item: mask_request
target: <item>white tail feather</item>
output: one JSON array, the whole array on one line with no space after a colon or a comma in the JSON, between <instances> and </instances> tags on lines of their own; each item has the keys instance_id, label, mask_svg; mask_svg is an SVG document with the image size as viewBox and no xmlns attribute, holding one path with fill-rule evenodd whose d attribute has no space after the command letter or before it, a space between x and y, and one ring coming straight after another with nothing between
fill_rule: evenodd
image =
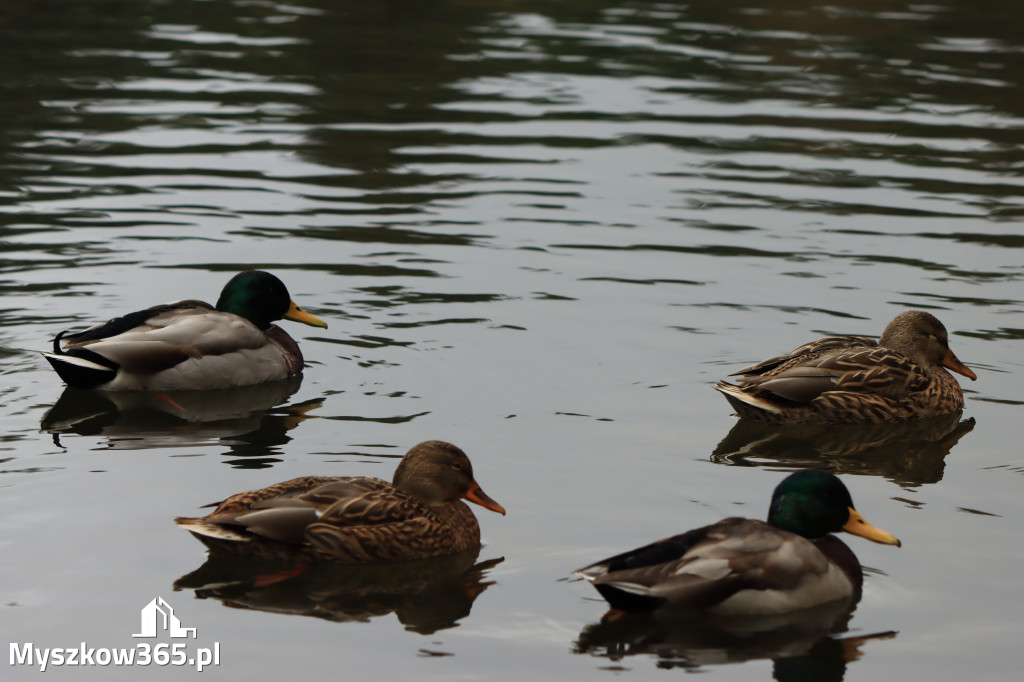
<instances>
[{"instance_id":1,"label":"white tail feather","mask_svg":"<svg viewBox=\"0 0 1024 682\"><path fill-rule=\"evenodd\" d=\"M69 365L74 365L85 369L94 370L98 370L104 372L115 372L111 368L91 361L86 359L70 355L57 354L51 352L41 351L42 355L52 361L60 362Z\"/></svg>"},{"instance_id":2,"label":"white tail feather","mask_svg":"<svg viewBox=\"0 0 1024 682\"><path fill-rule=\"evenodd\" d=\"M178 525L195 534L222 540L238 542L250 542L252 537L223 526L206 522L201 519L175 519Z\"/></svg>"},{"instance_id":3,"label":"white tail feather","mask_svg":"<svg viewBox=\"0 0 1024 682\"><path fill-rule=\"evenodd\" d=\"M713 387L717 390L751 406L773 413L781 413L782 411L780 407L743 391L740 387L724 382L719 382Z\"/></svg>"}]
</instances>

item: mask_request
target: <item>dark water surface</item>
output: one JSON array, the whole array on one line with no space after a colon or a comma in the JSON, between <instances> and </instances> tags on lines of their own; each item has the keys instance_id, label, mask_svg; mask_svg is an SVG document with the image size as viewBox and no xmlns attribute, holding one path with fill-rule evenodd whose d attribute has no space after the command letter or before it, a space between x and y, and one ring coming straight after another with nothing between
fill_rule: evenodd
<instances>
[{"instance_id":1,"label":"dark water surface","mask_svg":"<svg viewBox=\"0 0 1024 682\"><path fill-rule=\"evenodd\" d=\"M212 679L312 677L352 680L662 679L694 670L721 680L1008 680L1020 676L1024 493L1019 373L1024 362L1024 124L1024 55L1019 2L764 1L674 3L333 1L37 0L5 3L0 14L0 262L3 443L0 462L0 633L36 647L135 647L141 608L160 595L199 636L188 648L219 646L221 664L202 673ZM786 470L808 464L841 472L866 518L904 540L902 549L849 540L868 570L863 598L853 612L828 610L762 632L646 622L599 624L604 605L587 584L565 580L573 569L619 550L732 515L764 516L771 490ZM206 561L202 546L170 522L228 494L309 473L389 477L406 448L429 437L451 440L469 452L481 484L509 513L478 512L486 544L477 555L386 571L326 568L272 589L244 588L248 566ZM214 299L232 272L249 267L269 268L284 279L298 303L330 323L325 331L283 323L301 343L309 366L301 382L188 399L179 409L147 398L67 392L38 354L58 331L179 297ZM947 324L956 354L977 372L963 416L901 428L767 430L738 422L709 384L731 371L825 333L878 334L895 313L928 308ZM51 667L46 674L61 679L173 679L190 667ZM3 679L34 679L39 669L5 663Z\"/></svg>"}]
</instances>

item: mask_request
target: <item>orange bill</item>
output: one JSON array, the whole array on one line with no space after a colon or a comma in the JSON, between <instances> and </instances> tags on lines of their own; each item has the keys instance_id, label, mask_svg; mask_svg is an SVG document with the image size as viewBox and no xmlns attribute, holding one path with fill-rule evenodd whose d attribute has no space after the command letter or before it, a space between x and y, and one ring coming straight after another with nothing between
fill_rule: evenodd
<instances>
[{"instance_id":1,"label":"orange bill","mask_svg":"<svg viewBox=\"0 0 1024 682\"><path fill-rule=\"evenodd\" d=\"M951 349L947 349L947 352L939 364L955 372L974 380L977 378L976 374L959 360L952 351Z\"/></svg>"},{"instance_id":2,"label":"orange bill","mask_svg":"<svg viewBox=\"0 0 1024 682\"><path fill-rule=\"evenodd\" d=\"M503 507L487 495L481 488L478 483L474 480L468 491L462 497L492 511L505 515L506 511Z\"/></svg>"},{"instance_id":3,"label":"orange bill","mask_svg":"<svg viewBox=\"0 0 1024 682\"><path fill-rule=\"evenodd\" d=\"M290 306L283 318L317 327L327 328L327 324L323 321L315 316L302 310L294 301L290 301Z\"/></svg>"},{"instance_id":4,"label":"orange bill","mask_svg":"<svg viewBox=\"0 0 1024 682\"><path fill-rule=\"evenodd\" d=\"M901 546L901 542L891 534L877 528L866 521L861 514L851 507L849 507L849 519L842 529L850 533L878 543L894 545L898 547Z\"/></svg>"}]
</instances>

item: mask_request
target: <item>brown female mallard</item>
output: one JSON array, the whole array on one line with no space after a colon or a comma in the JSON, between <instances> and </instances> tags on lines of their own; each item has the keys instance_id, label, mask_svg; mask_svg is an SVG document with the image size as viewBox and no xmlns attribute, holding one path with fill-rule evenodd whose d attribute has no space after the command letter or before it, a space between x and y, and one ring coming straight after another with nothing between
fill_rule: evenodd
<instances>
[{"instance_id":1,"label":"brown female mallard","mask_svg":"<svg viewBox=\"0 0 1024 682\"><path fill-rule=\"evenodd\" d=\"M119 317L76 333L61 332L53 341L53 351L42 353L57 373L70 387L90 389L162 391L224 389L282 380L302 372L303 358L297 343L282 329L272 324L275 320L286 319L324 328L327 323L297 307L281 280L267 272L253 270L238 273L225 285L215 307L199 300L184 300L156 306Z\"/></svg>"},{"instance_id":2,"label":"brown female mallard","mask_svg":"<svg viewBox=\"0 0 1024 682\"><path fill-rule=\"evenodd\" d=\"M485 494L473 477L471 462L462 450L452 444L436 440L420 443L408 451L396 469L392 483L372 477L300 477L258 490L236 494L219 503L213 513L201 518L178 518L174 520L213 550L233 554L359 564L384 563L444 556L480 546L479 523L462 498L504 515L504 508Z\"/></svg>"},{"instance_id":3,"label":"brown female mallard","mask_svg":"<svg viewBox=\"0 0 1024 682\"><path fill-rule=\"evenodd\" d=\"M901 546L895 537L870 525L855 509L846 486L832 473L806 468L780 481L773 494L767 521L735 517L648 544L581 568L575 573L590 581L615 610L626 612L651 612L665 607L733 616L763 616L787 613L859 595L863 579L861 567L854 553L832 533L842 530L876 542Z\"/></svg>"},{"instance_id":4,"label":"brown female mallard","mask_svg":"<svg viewBox=\"0 0 1024 682\"><path fill-rule=\"evenodd\" d=\"M737 371L730 376L741 376L737 385L720 380L714 387L724 395L740 417L776 422L869 423L908 421L956 412L964 408L962 389L946 368L975 380L976 374L961 362L949 348L947 331L937 318L924 311L907 311L896 316L887 326L878 342L863 336L827 337L802 345L786 355L771 358Z\"/></svg>"}]
</instances>

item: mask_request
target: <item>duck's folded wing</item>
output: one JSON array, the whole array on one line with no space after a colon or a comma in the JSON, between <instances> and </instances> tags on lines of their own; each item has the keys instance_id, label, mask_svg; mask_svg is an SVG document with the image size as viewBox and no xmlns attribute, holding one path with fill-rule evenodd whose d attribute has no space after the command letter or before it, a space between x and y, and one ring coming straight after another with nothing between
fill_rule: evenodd
<instances>
[{"instance_id":1,"label":"duck's folded wing","mask_svg":"<svg viewBox=\"0 0 1024 682\"><path fill-rule=\"evenodd\" d=\"M431 515L425 506L379 479L365 478L352 478L327 482L299 494L284 494L252 502L248 510L219 515L218 523L242 528L248 533L280 542L297 545L307 542L316 543L317 526L334 535L370 533L369 528L386 526L414 523ZM384 533L394 532L388 528Z\"/></svg>"},{"instance_id":2,"label":"duck's folded wing","mask_svg":"<svg viewBox=\"0 0 1024 682\"><path fill-rule=\"evenodd\" d=\"M591 582L612 607L634 612L650 611L664 604L668 599L658 587L669 581L677 585L683 582L691 582L696 590L688 599L695 609L728 597L733 588L726 584L701 580L699 585L694 581L678 577L678 569L687 563L689 554L695 547L708 540L710 533L723 524L730 525L743 519L726 519L714 525L695 529L683 534L663 538L649 544L602 560L579 569L575 573ZM713 574L722 577L716 567Z\"/></svg>"},{"instance_id":3,"label":"duck's folded wing","mask_svg":"<svg viewBox=\"0 0 1024 682\"><path fill-rule=\"evenodd\" d=\"M380 487L366 485L367 479L355 479L349 482L332 484L317 493L323 500L317 503L320 510L320 522L340 528L376 526L413 521L419 519L434 519L435 515L429 508L410 496L386 483Z\"/></svg>"},{"instance_id":4,"label":"duck's folded wing","mask_svg":"<svg viewBox=\"0 0 1024 682\"><path fill-rule=\"evenodd\" d=\"M215 309L209 304L202 301L189 299L155 306L114 318L86 329L80 332L70 333L62 333L61 338L67 344L77 344L104 339L119 335L141 326L147 325L149 321L159 317L177 314L192 310L205 311L211 311Z\"/></svg>"},{"instance_id":5,"label":"duck's folded wing","mask_svg":"<svg viewBox=\"0 0 1024 682\"><path fill-rule=\"evenodd\" d=\"M767 392L793 402L806 404L828 391L839 391L875 395L896 400L903 398L912 392L926 389L929 379L924 370L906 357L885 348L868 348L863 350L840 352L826 355L769 376L744 378L741 382L744 388Z\"/></svg>"},{"instance_id":6,"label":"duck's folded wing","mask_svg":"<svg viewBox=\"0 0 1024 682\"><path fill-rule=\"evenodd\" d=\"M588 580L593 581L609 574L627 571L636 571L641 572L660 567L681 559L694 545L706 539L708 532L715 526L706 526L681 534L662 538L651 543L601 560L574 571L574 573Z\"/></svg>"},{"instance_id":7,"label":"duck's folded wing","mask_svg":"<svg viewBox=\"0 0 1024 682\"><path fill-rule=\"evenodd\" d=\"M214 310L202 302L189 301L158 307L112 320L104 324L73 335L65 335L61 340L67 353L82 350L97 354L130 372L141 373L153 373L170 368L188 359L212 355L220 355L247 348L258 348L267 343L266 335L251 323L235 315Z\"/></svg>"},{"instance_id":8,"label":"duck's folded wing","mask_svg":"<svg viewBox=\"0 0 1024 682\"><path fill-rule=\"evenodd\" d=\"M261 489L236 494L219 503L216 510L204 519L181 519L178 524L189 526L191 530L223 539L243 540L255 536L295 545L305 543L307 528L316 523L329 523L338 528L393 521L400 505L385 503L389 497L407 498L383 480L372 478L333 477L301 477ZM182 521L199 521L203 523L182 524ZM409 500L412 506L419 504Z\"/></svg>"},{"instance_id":9,"label":"duck's folded wing","mask_svg":"<svg viewBox=\"0 0 1024 682\"><path fill-rule=\"evenodd\" d=\"M619 557L608 567L635 565L598 573L584 573L613 607L631 611L651 610L668 603L680 608L701 610L713 608L731 598L747 595L753 600L778 599L797 590L806 589L806 581L825 579L832 580L837 569L810 541L755 520L732 518L692 532L699 534L688 538L683 535L661 541L677 548L690 544L679 557L663 562L649 562L664 548L656 549L656 543ZM642 562L635 559L641 556L648 558Z\"/></svg>"},{"instance_id":10,"label":"duck's folded wing","mask_svg":"<svg viewBox=\"0 0 1024 682\"><path fill-rule=\"evenodd\" d=\"M853 336L828 336L806 343L794 349L786 354L769 358L731 373L730 376L764 376L832 353L855 348L866 348L877 347L876 341L867 337Z\"/></svg>"},{"instance_id":11,"label":"duck's folded wing","mask_svg":"<svg viewBox=\"0 0 1024 682\"><path fill-rule=\"evenodd\" d=\"M242 513L266 501L277 499L282 500L297 498L322 486L348 477L305 476L292 479L274 484L265 488L237 493L221 501L203 506L216 508L211 517L222 515Z\"/></svg>"}]
</instances>

